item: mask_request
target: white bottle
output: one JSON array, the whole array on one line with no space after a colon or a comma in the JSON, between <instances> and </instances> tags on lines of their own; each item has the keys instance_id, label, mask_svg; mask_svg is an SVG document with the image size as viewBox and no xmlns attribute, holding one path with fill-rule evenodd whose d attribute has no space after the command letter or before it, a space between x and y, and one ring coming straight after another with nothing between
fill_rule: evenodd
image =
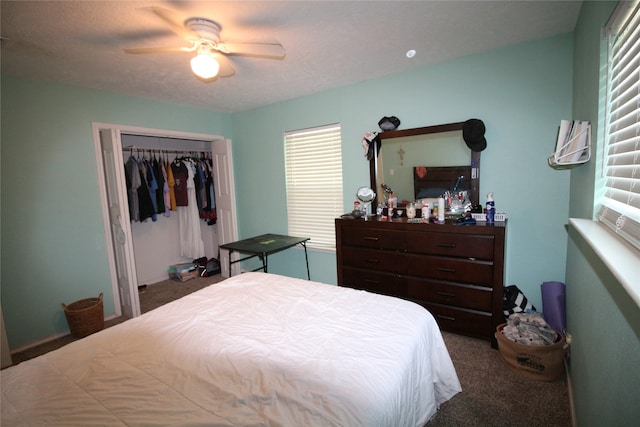
<instances>
[{"instance_id":1,"label":"white bottle","mask_svg":"<svg viewBox=\"0 0 640 427\"><path fill-rule=\"evenodd\" d=\"M429 203L424 203L423 202L421 214L422 212L422 218L428 220L430 216L431 212L431 207Z\"/></svg>"},{"instance_id":2,"label":"white bottle","mask_svg":"<svg viewBox=\"0 0 640 427\"><path fill-rule=\"evenodd\" d=\"M409 203L406 209L407 218L410 219L411 219L415 218L416 214L416 208L414 203L412 202L410 203Z\"/></svg>"},{"instance_id":3,"label":"white bottle","mask_svg":"<svg viewBox=\"0 0 640 427\"><path fill-rule=\"evenodd\" d=\"M445 203L444 198L440 197L438 200L438 222L440 223L444 223L445 221Z\"/></svg>"}]
</instances>

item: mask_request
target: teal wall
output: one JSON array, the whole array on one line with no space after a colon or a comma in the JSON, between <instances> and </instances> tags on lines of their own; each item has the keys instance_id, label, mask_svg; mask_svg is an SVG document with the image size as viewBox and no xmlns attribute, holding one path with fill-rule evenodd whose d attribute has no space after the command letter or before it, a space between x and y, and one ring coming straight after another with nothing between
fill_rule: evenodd
<instances>
[{"instance_id":1,"label":"teal wall","mask_svg":"<svg viewBox=\"0 0 640 427\"><path fill-rule=\"evenodd\" d=\"M573 338L569 366L575 405L577 426L624 426L637 425L640 414L637 395L640 388L640 309L632 300L615 277L584 240L575 231L571 230L567 253L566 287L567 309L567 326ZM593 161L571 170L570 189L570 216L581 218L593 219L594 192L599 176L602 140L596 137L602 132L601 119L603 115L600 108L598 91L601 74L602 29L615 7L616 2L584 2L575 32L573 109L575 118L591 121L593 126Z\"/></svg>"},{"instance_id":2,"label":"teal wall","mask_svg":"<svg viewBox=\"0 0 640 427\"><path fill-rule=\"evenodd\" d=\"M230 115L215 112L117 95L98 91L30 81L2 76L1 134L2 144L1 185L2 222L1 229L1 260L2 264L1 299L5 323L11 347L15 348L68 330L61 304L104 293L105 314L114 314L111 285L107 262L102 214L91 122L101 122L198 133L231 135Z\"/></svg>"},{"instance_id":3,"label":"teal wall","mask_svg":"<svg viewBox=\"0 0 640 427\"><path fill-rule=\"evenodd\" d=\"M508 284L517 284L537 307L541 307L540 284L545 281L564 281L567 236L564 227L568 217L570 172L550 169L545 159L554 151L557 130L560 120L571 118L572 70L572 36L568 34L476 55L414 71L337 89L233 115L234 158L241 171L236 178L240 232L243 238L264 231L266 222L274 232L286 232L287 228L283 141L285 131L341 122L343 138L344 211L351 210L356 189L368 183L368 163L363 155L361 140L367 130L378 130L377 123L382 116L395 115L402 120L401 129L461 121L474 117L481 118L486 123L488 144L481 161L481 201L487 192L495 192L497 210L509 212L506 279ZM313 252L311 278L336 284L335 254ZM281 259L270 261L274 272L303 276L303 271L283 254Z\"/></svg>"},{"instance_id":4,"label":"teal wall","mask_svg":"<svg viewBox=\"0 0 640 427\"><path fill-rule=\"evenodd\" d=\"M461 59L231 115L144 100L90 90L2 77L2 303L11 346L17 347L65 330L66 326L59 304L103 292L111 298L90 123L96 121L192 132L221 134L232 136L240 238L264 232L286 233L287 229L283 141L284 131L341 122L343 139L344 211L351 209L356 188L368 184L368 165L360 142L365 131L377 129L377 121L384 115L397 115L405 128L461 121L477 116L486 122L488 147L482 154L481 193L495 192L497 210L509 212L506 283L518 285L536 306L540 307L539 284L549 280L564 281L567 236L564 230L569 211L569 172L551 170L545 161L554 148L558 122L571 116L573 35L567 34L462 58ZM309 254L312 279L336 284L335 253L311 250ZM286 251L269 258L271 272L305 278L302 251ZM108 300L105 308L113 312L112 301Z\"/></svg>"}]
</instances>

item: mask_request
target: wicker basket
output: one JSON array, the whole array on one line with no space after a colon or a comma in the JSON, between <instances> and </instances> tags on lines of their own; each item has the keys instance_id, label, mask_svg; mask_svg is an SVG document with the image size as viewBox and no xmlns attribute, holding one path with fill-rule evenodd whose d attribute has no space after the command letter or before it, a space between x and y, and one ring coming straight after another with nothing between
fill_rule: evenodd
<instances>
[{"instance_id":1,"label":"wicker basket","mask_svg":"<svg viewBox=\"0 0 640 427\"><path fill-rule=\"evenodd\" d=\"M497 326L496 337L501 358L507 367L514 372L526 378L535 380L546 381L555 381L564 371L564 357L566 352L565 345L565 337L557 331L557 338L554 344L541 346L533 345L525 345L514 342L505 337L502 330L507 324L501 324Z\"/></svg>"},{"instance_id":2,"label":"wicker basket","mask_svg":"<svg viewBox=\"0 0 640 427\"><path fill-rule=\"evenodd\" d=\"M99 298L90 298L79 300L68 305L62 304L70 331L72 336L79 338L84 337L104 329L103 293L100 293Z\"/></svg>"}]
</instances>

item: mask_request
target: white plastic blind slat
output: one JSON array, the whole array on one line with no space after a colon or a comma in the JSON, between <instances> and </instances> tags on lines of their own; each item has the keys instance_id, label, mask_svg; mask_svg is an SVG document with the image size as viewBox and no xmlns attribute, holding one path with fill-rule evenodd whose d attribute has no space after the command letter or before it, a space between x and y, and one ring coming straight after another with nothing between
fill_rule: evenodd
<instances>
[{"instance_id":1,"label":"white plastic blind slat","mask_svg":"<svg viewBox=\"0 0 640 427\"><path fill-rule=\"evenodd\" d=\"M311 238L306 246L324 249L335 249L335 236L334 219L342 214L343 206L341 125L337 124L285 133L285 155L287 198L288 231L291 235Z\"/></svg>"},{"instance_id":2,"label":"white plastic blind slat","mask_svg":"<svg viewBox=\"0 0 640 427\"><path fill-rule=\"evenodd\" d=\"M607 115L605 132L604 193L601 202L602 206L598 213L598 219L640 250L640 2L634 2L620 2L607 31L609 47L607 101Z\"/></svg>"}]
</instances>

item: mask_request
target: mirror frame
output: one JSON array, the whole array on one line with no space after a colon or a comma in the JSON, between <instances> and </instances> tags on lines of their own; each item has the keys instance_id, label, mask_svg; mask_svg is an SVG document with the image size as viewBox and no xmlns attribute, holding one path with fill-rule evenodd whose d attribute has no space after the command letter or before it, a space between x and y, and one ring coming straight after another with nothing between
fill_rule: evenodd
<instances>
[{"instance_id":1,"label":"mirror frame","mask_svg":"<svg viewBox=\"0 0 640 427\"><path fill-rule=\"evenodd\" d=\"M464 122L456 122L454 123L436 125L424 127L390 131L383 131L378 134L381 145L387 140L395 138L448 132L455 131L462 131ZM473 169L475 166L475 175L472 172L470 201L474 206L479 205L480 169L480 152L470 150L470 163ZM376 180L377 172L377 161L380 150L376 150L375 155L370 160L370 184L372 189L377 192L378 190L378 184Z\"/></svg>"}]
</instances>

